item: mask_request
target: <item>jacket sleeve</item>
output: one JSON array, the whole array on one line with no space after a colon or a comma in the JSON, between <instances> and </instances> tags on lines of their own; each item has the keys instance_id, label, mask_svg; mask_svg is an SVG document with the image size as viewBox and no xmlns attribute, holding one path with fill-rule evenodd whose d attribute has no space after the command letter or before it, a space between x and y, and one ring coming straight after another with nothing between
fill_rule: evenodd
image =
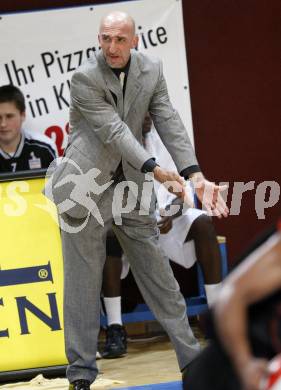
<instances>
[{"instance_id":1,"label":"jacket sleeve","mask_svg":"<svg viewBox=\"0 0 281 390\"><path fill-rule=\"evenodd\" d=\"M193 147L190 140L186 129L183 124L177 111L173 107L170 101L167 89L167 87L162 68L162 64L160 61L159 66L159 77L150 103L149 110L151 116L156 129L162 141L171 155L176 165L179 172L181 172L190 167L198 166L197 171L200 171Z\"/></svg>"}]
</instances>

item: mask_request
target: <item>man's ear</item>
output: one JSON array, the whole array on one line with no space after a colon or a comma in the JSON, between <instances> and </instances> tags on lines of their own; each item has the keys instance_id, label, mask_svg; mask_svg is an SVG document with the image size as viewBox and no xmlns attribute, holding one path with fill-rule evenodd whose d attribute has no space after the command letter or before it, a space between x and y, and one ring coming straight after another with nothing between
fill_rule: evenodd
<instances>
[{"instance_id":1,"label":"man's ear","mask_svg":"<svg viewBox=\"0 0 281 390\"><path fill-rule=\"evenodd\" d=\"M133 40L131 48L137 48L139 40L139 37L136 35L135 35Z\"/></svg>"}]
</instances>

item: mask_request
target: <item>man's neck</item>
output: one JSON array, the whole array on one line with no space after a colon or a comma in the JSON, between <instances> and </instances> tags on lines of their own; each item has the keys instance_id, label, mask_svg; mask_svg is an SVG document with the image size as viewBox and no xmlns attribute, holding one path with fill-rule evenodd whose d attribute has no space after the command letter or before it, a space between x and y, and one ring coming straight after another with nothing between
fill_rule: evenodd
<instances>
[{"instance_id":1,"label":"man's neck","mask_svg":"<svg viewBox=\"0 0 281 390\"><path fill-rule=\"evenodd\" d=\"M124 67L120 68L111 68L111 69L113 72L114 73L119 77L120 73L123 72L127 75L130 67L131 57L130 57L127 63Z\"/></svg>"},{"instance_id":2,"label":"man's neck","mask_svg":"<svg viewBox=\"0 0 281 390\"><path fill-rule=\"evenodd\" d=\"M21 140L22 135L20 132L17 137L8 143L6 143L0 142L0 148L6 153L12 155L16 153L18 146Z\"/></svg>"}]
</instances>

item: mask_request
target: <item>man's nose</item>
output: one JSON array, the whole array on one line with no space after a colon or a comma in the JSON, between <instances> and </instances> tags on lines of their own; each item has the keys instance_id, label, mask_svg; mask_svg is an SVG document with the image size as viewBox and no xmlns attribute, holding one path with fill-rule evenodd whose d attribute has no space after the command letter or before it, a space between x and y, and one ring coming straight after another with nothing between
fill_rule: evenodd
<instances>
[{"instance_id":1,"label":"man's nose","mask_svg":"<svg viewBox=\"0 0 281 390\"><path fill-rule=\"evenodd\" d=\"M113 40L110 44L109 49L110 53L114 53L116 50L116 45L114 41Z\"/></svg>"},{"instance_id":2,"label":"man's nose","mask_svg":"<svg viewBox=\"0 0 281 390\"><path fill-rule=\"evenodd\" d=\"M6 122L5 118L0 118L0 127L2 128L6 126Z\"/></svg>"}]
</instances>

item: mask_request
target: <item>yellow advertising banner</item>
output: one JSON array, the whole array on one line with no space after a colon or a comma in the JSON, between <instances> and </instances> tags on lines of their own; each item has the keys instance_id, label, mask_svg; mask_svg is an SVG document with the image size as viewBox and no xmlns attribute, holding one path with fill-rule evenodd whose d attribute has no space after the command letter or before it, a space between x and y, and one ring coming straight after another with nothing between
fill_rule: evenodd
<instances>
[{"instance_id":1,"label":"yellow advertising banner","mask_svg":"<svg viewBox=\"0 0 281 390\"><path fill-rule=\"evenodd\" d=\"M26 370L32 368L63 365L67 362L64 351L63 314L62 310L63 294L63 265L60 235L55 207L41 192L44 185L44 179L27 179L0 183L0 235L1 239L0 264L0 371Z\"/></svg>"}]
</instances>

